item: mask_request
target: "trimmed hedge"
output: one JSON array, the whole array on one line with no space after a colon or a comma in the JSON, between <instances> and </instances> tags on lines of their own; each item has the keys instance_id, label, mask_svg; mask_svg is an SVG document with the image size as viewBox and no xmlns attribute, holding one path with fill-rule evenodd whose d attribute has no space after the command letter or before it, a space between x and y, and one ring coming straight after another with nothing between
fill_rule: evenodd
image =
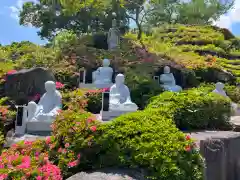
<instances>
[{"instance_id":1,"label":"trimmed hedge","mask_svg":"<svg viewBox=\"0 0 240 180\"><path fill-rule=\"evenodd\" d=\"M177 93L169 92L165 92L157 96L152 98L151 103L146 108L156 108L160 111L163 111L162 108L165 108L164 112L170 113L177 126L181 129L185 130L200 129L216 129L228 127L229 125L230 116L231 112L231 108L230 99L226 98L214 93L208 92L210 91L209 87L203 87L199 88L195 88Z\"/></svg>"},{"instance_id":2,"label":"trimmed hedge","mask_svg":"<svg viewBox=\"0 0 240 180\"><path fill-rule=\"evenodd\" d=\"M89 170L115 166L116 167L127 167L139 169L142 169L144 173L151 179L172 180L198 180L202 179L202 160L198 151L193 146L192 140L188 139L186 140L185 135L176 128L171 119L161 115L157 110L147 110L123 115L108 123L105 123L99 126L90 145L82 146L75 141L76 144L72 145L75 149L74 151L81 152L82 157L80 165L80 169L87 169Z\"/></svg>"}]
</instances>

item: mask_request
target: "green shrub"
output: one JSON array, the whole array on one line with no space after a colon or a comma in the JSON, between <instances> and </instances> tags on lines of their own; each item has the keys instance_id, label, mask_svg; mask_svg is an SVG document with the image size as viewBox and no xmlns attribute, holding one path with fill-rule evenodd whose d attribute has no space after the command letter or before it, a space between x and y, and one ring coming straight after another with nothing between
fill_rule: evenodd
<instances>
[{"instance_id":1,"label":"green shrub","mask_svg":"<svg viewBox=\"0 0 240 180\"><path fill-rule=\"evenodd\" d=\"M176 128L171 119L161 115L158 111L149 110L145 111L139 111L134 113L123 115L108 123L105 123L99 126L93 139L89 140L90 143L83 144L83 143L78 144L77 140L71 142L76 143L73 146L76 152L81 152L82 157L81 161L80 168L86 170L95 169L114 166L135 168L144 170L144 172L150 179L173 180L183 180L190 179L195 180L202 179L202 163L201 158L197 150L193 146L193 141L185 139L185 135Z\"/></svg>"},{"instance_id":2,"label":"green shrub","mask_svg":"<svg viewBox=\"0 0 240 180\"><path fill-rule=\"evenodd\" d=\"M226 83L224 88L225 90L227 95L231 100L232 101L239 104L240 102L240 88L236 86L227 84ZM204 84L200 84L200 88L202 88L209 92L213 91L215 88L215 84L210 84L202 83Z\"/></svg>"},{"instance_id":3,"label":"green shrub","mask_svg":"<svg viewBox=\"0 0 240 180\"><path fill-rule=\"evenodd\" d=\"M78 40L76 33L75 35L73 31L66 30L61 31L63 32L58 33L55 37L53 41L54 43L53 42L53 47L57 49L62 50L69 48L74 45L76 45L77 41L77 38Z\"/></svg>"},{"instance_id":4,"label":"green shrub","mask_svg":"<svg viewBox=\"0 0 240 180\"><path fill-rule=\"evenodd\" d=\"M100 90L90 90L85 93L85 96L87 100L87 104L85 109L89 112L96 114L97 114L101 111L102 105L102 91Z\"/></svg>"},{"instance_id":5,"label":"green shrub","mask_svg":"<svg viewBox=\"0 0 240 180\"><path fill-rule=\"evenodd\" d=\"M150 97L155 96L163 92L163 90L158 83L157 83L147 75L146 75L142 73L132 72L128 72L130 73L126 73L126 83L130 90L131 96L132 101L137 104L140 109L144 109L147 104Z\"/></svg>"},{"instance_id":6,"label":"green shrub","mask_svg":"<svg viewBox=\"0 0 240 180\"><path fill-rule=\"evenodd\" d=\"M72 110L79 111L85 109L87 104L87 100L84 95L85 93L84 91L80 89L75 89L77 90L71 91L66 90L62 92L63 109L64 110L70 109Z\"/></svg>"},{"instance_id":7,"label":"green shrub","mask_svg":"<svg viewBox=\"0 0 240 180\"><path fill-rule=\"evenodd\" d=\"M181 129L191 130L194 129L206 129L211 128L209 129L222 128L228 126L230 117L231 111L230 99L224 97L214 93L210 93L208 88L201 87L200 89L195 88L181 92L182 93L165 92L158 96L153 98L151 102L147 108L159 108L163 107L169 109L168 111L172 113L173 118L177 126Z\"/></svg>"}]
</instances>

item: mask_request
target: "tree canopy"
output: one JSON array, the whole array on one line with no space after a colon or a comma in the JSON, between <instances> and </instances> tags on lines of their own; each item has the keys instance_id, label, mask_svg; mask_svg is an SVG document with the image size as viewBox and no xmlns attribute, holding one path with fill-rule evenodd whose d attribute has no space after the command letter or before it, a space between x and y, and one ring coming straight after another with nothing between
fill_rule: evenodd
<instances>
[{"instance_id":1,"label":"tree canopy","mask_svg":"<svg viewBox=\"0 0 240 180\"><path fill-rule=\"evenodd\" d=\"M20 13L20 25L28 25L30 24L35 27L40 28L39 35L43 38L52 39L57 32L63 30L63 29L70 30L77 34L98 31L106 31L111 27L112 19L116 17L118 26L129 27L130 21L134 21L139 31L139 38L141 38L142 28L143 26L152 27L158 26L164 23L168 23L195 24L195 25L208 24L213 20L217 20L222 15L229 11L233 6L235 0L190 0L188 1L176 0L102 0L39 0L39 3L29 2L25 3Z\"/></svg>"}]
</instances>

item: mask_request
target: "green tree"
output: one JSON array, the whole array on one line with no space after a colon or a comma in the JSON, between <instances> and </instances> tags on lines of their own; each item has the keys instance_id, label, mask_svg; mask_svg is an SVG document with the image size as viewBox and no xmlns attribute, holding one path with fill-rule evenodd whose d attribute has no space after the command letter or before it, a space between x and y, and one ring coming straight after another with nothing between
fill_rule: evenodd
<instances>
[{"instance_id":1,"label":"green tree","mask_svg":"<svg viewBox=\"0 0 240 180\"><path fill-rule=\"evenodd\" d=\"M148 22L147 20L148 25L156 26L165 23L170 23L193 24L199 24L197 25L205 24L209 24L213 21L217 20L220 16L226 13L233 7L234 1L235 0L221 0L223 1L215 0L191 0L186 2L179 0L152 0L152 4L155 8L153 13L148 18Z\"/></svg>"},{"instance_id":2,"label":"green tree","mask_svg":"<svg viewBox=\"0 0 240 180\"><path fill-rule=\"evenodd\" d=\"M85 33L90 31L91 33L94 29L97 31L107 31L111 27L112 17L112 13L113 12L112 6L108 5L105 1L97 0L88 0L83 3L76 3L81 1L77 1L71 0L67 1L57 0L39 0L39 3L29 2L24 3L23 7L20 13L20 25L31 25L40 29L38 33L42 38L46 38L50 40L54 37L57 32L63 30L63 29L70 30L77 34ZM128 23L120 13L120 19L125 26Z\"/></svg>"}]
</instances>

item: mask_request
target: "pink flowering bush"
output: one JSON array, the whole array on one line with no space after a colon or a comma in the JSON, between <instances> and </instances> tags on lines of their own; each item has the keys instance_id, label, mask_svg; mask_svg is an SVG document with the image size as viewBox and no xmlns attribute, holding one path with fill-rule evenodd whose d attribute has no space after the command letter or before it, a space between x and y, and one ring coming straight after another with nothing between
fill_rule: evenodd
<instances>
[{"instance_id":1,"label":"pink flowering bush","mask_svg":"<svg viewBox=\"0 0 240 180\"><path fill-rule=\"evenodd\" d=\"M56 180L62 180L64 176L67 176L68 169L71 169L77 166L80 162L80 154L76 154L70 149L70 144L66 144L62 149L59 144L52 135L44 140L28 141L23 141L19 143L14 145L8 149L3 151L0 157L0 179L9 178L13 179L17 178L22 179L32 179L43 180L47 179Z\"/></svg>"},{"instance_id":2,"label":"pink flowering bush","mask_svg":"<svg viewBox=\"0 0 240 180\"><path fill-rule=\"evenodd\" d=\"M60 82L56 82L56 88L59 89L63 88L64 86L65 85Z\"/></svg>"},{"instance_id":3,"label":"pink flowering bush","mask_svg":"<svg viewBox=\"0 0 240 180\"><path fill-rule=\"evenodd\" d=\"M3 151L0 157L0 179L33 179L42 180L47 179L62 180L61 170L49 160L49 156L48 153L43 151L44 143L40 141L31 142L29 141L24 141L19 144L15 144L9 149Z\"/></svg>"}]
</instances>

